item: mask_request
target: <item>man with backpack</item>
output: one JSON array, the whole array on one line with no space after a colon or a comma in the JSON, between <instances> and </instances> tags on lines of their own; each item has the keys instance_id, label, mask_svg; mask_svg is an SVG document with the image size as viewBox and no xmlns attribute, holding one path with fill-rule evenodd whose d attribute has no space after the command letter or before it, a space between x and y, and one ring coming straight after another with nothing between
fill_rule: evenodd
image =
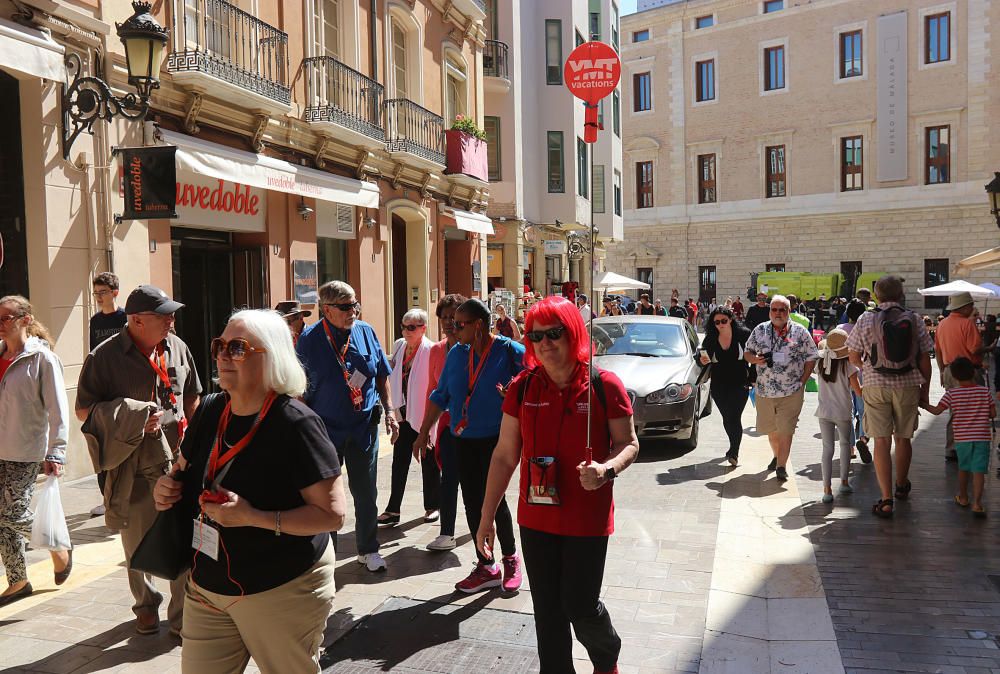
<instances>
[{"instance_id":1,"label":"man with backpack","mask_svg":"<svg viewBox=\"0 0 1000 674\"><path fill-rule=\"evenodd\" d=\"M928 393L931 370L930 355L933 344L921 318L903 306L905 297L902 277L886 274L874 286L879 305L874 312L867 312L860 316L848 339L849 357L852 364L863 369L863 398L865 406L865 428L868 435L875 438L874 462L882 498L872 506L872 512L881 518L892 517L896 499L907 499L911 489L908 473L912 456L912 438L918 422L918 408L921 403L928 404ZM891 450L895 438L897 475L894 482Z\"/></svg>"},{"instance_id":2,"label":"man with backpack","mask_svg":"<svg viewBox=\"0 0 1000 674\"><path fill-rule=\"evenodd\" d=\"M982 340L978 329L972 317L975 307L974 301L970 293L965 292L950 296L947 308L950 315L939 323L934 337L935 355L939 369L941 384L946 389L956 388L958 384L952 375L949 365L959 358L967 358L975 368L974 380L977 385L985 385L983 362ZM952 423L950 419L947 425L946 437L945 460L951 462L957 461Z\"/></svg>"}]
</instances>

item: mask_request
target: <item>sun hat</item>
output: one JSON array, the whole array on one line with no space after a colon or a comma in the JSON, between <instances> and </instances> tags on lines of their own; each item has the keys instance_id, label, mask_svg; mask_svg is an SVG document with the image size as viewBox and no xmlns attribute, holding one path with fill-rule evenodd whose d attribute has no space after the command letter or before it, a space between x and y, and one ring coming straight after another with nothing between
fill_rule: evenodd
<instances>
[{"instance_id":1,"label":"sun hat","mask_svg":"<svg viewBox=\"0 0 1000 674\"><path fill-rule=\"evenodd\" d=\"M840 360L848 357L848 349L847 345L848 333L840 328L836 328L827 334L825 339L818 345L821 352L822 366L826 374L830 374L832 370L834 360Z\"/></svg>"},{"instance_id":2,"label":"sun hat","mask_svg":"<svg viewBox=\"0 0 1000 674\"><path fill-rule=\"evenodd\" d=\"M969 292L961 292L950 296L946 309L949 311L954 311L974 303L974 300Z\"/></svg>"}]
</instances>

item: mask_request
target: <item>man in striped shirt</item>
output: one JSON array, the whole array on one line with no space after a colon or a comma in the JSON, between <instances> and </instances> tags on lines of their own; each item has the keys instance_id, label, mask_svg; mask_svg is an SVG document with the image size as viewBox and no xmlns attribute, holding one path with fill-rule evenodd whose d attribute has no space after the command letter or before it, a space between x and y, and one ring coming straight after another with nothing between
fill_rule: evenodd
<instances>
[{"instance_id":1,"label":"man in striped shirt","mask_svg":"<svg viewBox=\"0 0 1000 674\"><path fill-rule=\"evenodd\" d=\"M972 361L964 357L960 357L951 362L949 367L951 376L958 384L948 390L936 406L924 405L924 409L936 415L946 410L950 410L956 450L959 466L958 493L955 497L955 503L961 507L969 507L968 487L969 475L973 477L972 511L976 517L985 517L986 513L982 505L985 477L988 468L992 434L992 420L995 416L996 409L988 388L975 382L976 368Z\"/></svg>"}]
</instances>

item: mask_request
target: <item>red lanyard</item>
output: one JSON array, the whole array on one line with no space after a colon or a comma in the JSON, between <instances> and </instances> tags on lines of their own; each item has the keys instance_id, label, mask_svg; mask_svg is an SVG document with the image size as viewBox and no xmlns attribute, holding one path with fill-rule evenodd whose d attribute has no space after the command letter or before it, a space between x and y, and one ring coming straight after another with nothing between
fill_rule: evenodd
<instances>
[{"instance_id":1,"label":"red lanyard","mask_svg":"<svg viewBox=\"0 0 1000 674\"><path fill-rule=\"evenodd\" d=\"M187 421L182 408L178 404L177 398L173 391L172 385L168 371L165 353L158 353L155 348L149 358L149 362L152 368L168 392L169 400L174 409L173 410L177 418L178 436L178 442L182 441L187 425Z\"/></svg>"},{"instance_id":2,"label":"red lanyard","mask_svg":"<svg viewBox=\"0 0 1000 674\"><path fill-rule=\"evenodd\" d=\"M323 320L322 322L326 337L332 349L337 357L337 360L341 368L345 383L349 390L353 406L356 411L361 411L363 400L363 395L360 388L351 385L350 378L346 364L346 355L348 351L350 343L350 333L342 349L338 349L335 344L327 321Z\"/></svg>"},{"instance_id":3,"label":"red lanyard","mask_svg":"<svg viewBox=\"0 0 1000 674\"><path fill-rule=\"evenodd\" d=\"M226 430L232 416L231 404L228 400L218 424L216 440L209 457L206 479L208 483L212 482L217 474L219 469L227 464L249 445L277 397L273 391L268 394L248 433L220 456Z\"/></svg>"},{"instance_id":4,"label":"red lanyard","mask_svg":"<svg viewBox=\"0 0 1000 674\"><path fill-rule=\"evenodd\" d=\"M463 408L463 418L467 417L468 408L472 397L493 345L495 343L495 339L491 337L489 345L483 354L477 367L473 370L474 354L474 350L471 345L469 350L468 367L469 379L468 382L468 393Z\"/></svg>"}]
</instances>

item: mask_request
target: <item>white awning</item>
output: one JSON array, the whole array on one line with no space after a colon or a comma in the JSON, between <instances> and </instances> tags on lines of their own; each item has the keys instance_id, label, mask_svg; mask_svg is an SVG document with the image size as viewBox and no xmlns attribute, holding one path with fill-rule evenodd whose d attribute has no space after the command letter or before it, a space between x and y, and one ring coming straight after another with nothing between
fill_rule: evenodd
<instances>
[{"instance_id":1,"label":"white awning","mask_svg":"<svg viewBox=\"0 0 1000 674\"><path fill-rule=\"evenodd\" d=\"M176 157L178 167L195 173L263 189L288 193L320 200L366 208L378 208L380 195L378 186L374 183L347 178L309 168L298 166L286 161L235 149L198 139L179 133L161 130L162 137L167 144L178 146Z\"/></svg>"},{"instance_id":2,"label":"white awning","mask_svg":"<svg viewBox=\"0 0 1000 674\"><path fill-rule=\"evenodd\" d=\"M990 268L1000 266L1000 247L998 247L975 254L960 261L957 266L956 270L958 274L963 274L971 271Z\"/></svg>"},{"instance_id":3,"label":"white awning","mask_svg":"<svg viewBox=\"0 0 1000 674\"><path fill-rule=\"evenodd\" d=\"M494 230L492 222L490 218L482 214L461 210L455 209L449 213L454 218L458 229L484 235L494 235Z\"/></svg>"},{"instance_id":4,"label":"white awning","mask_svg":"<svg viewBox=\"0 0 1000 674\"><path fill-rule=\"evenodd\" d=\"M56 42L45 32L27 27L5 19L0 19L0 68L36 77L62 82L67 82L67 73L64 61L64 48Z\"/></svg>"}]
</instances>

